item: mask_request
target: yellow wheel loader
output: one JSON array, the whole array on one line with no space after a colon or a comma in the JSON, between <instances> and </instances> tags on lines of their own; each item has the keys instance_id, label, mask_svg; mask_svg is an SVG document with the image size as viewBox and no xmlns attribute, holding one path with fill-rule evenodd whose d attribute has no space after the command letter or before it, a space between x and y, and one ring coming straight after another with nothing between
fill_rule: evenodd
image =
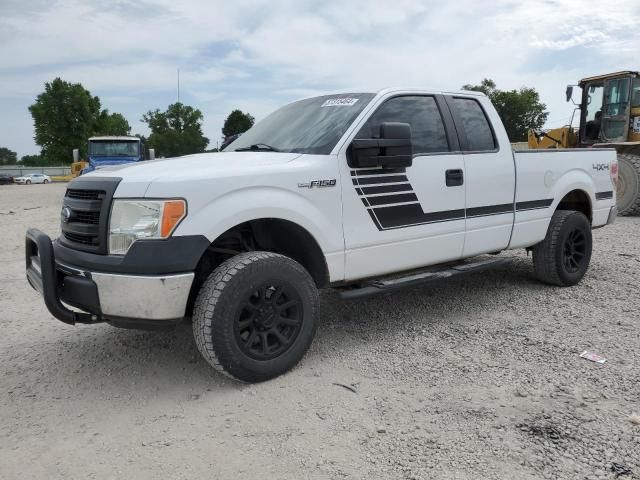
<instances>
[{"instance_id":1,"label":"yellow wheel loader","mask_svg":"<svg viewBox=\"0 0 640 480\"><path fill-rule=\"evenodd\" d=\"M530 130L528 140L529 148L596 148L600 147L615 148L618 154L617 206L620 215L640 215L640 73L636 71L623 71L615 73L585 78L577 84L582 90L581 103L575 103L580 115L579 127L575 129L571 125L539 133ZM568 85L566 92L567 101L573 101L573 85Z\"/></svg>"}]
</instances>

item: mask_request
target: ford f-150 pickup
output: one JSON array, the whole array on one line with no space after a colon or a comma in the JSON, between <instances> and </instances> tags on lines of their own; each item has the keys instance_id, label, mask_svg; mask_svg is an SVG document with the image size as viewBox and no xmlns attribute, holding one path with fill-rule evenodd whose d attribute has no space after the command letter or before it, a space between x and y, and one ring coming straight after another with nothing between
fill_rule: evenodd
<instances>
[{"instance_id":1,"label":"ford f-150 pickup","mask_svg":"<svg viewBox=\"0 0 640 480\"><path fill-rule=\"evenodd\" d=\"M376 93L356 92L308 98L284 106L261 121L219 153L206 153L102 169L71 181L62 202L61 234L55 241L34 228L26 234L26 272L29 283L42 294L51 315L68 324L106 322L119 327L150 328L191 320L197 346L209 365L242 381L263 381L286 372L300 360L312 342L320 313L318 289L335 288L348 300L479 270L505 260L495 254L512 248L532 251L533 271L541 281L558 286L573 286L586 274L592 251L592 229L614 222L617 169L615 149L513 151L497 113L486 96L473 92L438 92L413 89L386 89Z\"/></svg>"}]
</instances>

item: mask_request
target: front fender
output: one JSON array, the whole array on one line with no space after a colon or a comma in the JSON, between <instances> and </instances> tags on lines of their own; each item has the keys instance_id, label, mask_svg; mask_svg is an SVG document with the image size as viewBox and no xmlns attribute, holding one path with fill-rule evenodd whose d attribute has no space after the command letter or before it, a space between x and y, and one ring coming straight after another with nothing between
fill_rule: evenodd
<instances>
[{"instance_id":1,"label":"front fender","mask_svg":"<svg viewBox=\"0 0 640 480\"><path fill-rule=\"evenodd\" d=\"M344 265L344 244L341 219L340 198L333 189L325 190L318 189L298 192L271 186L255 186L242 188L223 194L189 214L176 230L175 235L204 235L212 242L226 231L242 223L257 219L272 218L290 221L305 229L316 241L324 254L332 281L343 277Z\"/></svg>"}]
</instances>

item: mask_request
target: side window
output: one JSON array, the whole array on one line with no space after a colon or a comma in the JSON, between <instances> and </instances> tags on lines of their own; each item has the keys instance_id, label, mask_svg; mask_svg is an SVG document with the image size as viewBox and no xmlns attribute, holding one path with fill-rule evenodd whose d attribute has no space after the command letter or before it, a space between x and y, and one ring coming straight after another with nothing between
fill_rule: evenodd
<instances>
[{"instance_id":1,"label":"side window","mask_svg":"<svg viewBox=\"0 0 640 480\"><path fill-rule=\"evenodd\" d=\"M463 98L454 98L453 102L457 117L461 120L463 129L468 142L467 151L488 151L496 149L496 142L489 122L481 106L475 99Z\"/></svg>"},{"instance_id":2,"label":"side window","mask_svg":"<svg viewBox=\"0 0 640 480\"><path fill-rule=\"evenodd\" d=\"M640 107L640 78L637 78L633 80L632 88L631 101L631 107Z\"/></svg>"},{"instance_id":3,"label":"side window","mask_svg":"<svg viewBox=\"0 0 640 480\"><path fill-rule=\"evenodd\" d=\"M378 138L381 124L385 122L395 122L410 123L412 131L413 154L441 152L449 152L449 146L443 121L438 106L433 96L403 96L389 99L368 119L366 123L358 133L356 138Z\"/></svg>"}]
</instances>

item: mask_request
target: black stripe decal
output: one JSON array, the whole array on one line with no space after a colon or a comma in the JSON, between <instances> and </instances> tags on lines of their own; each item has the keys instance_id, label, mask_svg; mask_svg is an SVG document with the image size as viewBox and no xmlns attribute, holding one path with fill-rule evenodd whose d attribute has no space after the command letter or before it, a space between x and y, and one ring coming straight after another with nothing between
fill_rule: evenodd
<instances>
[{"instance_id":1,"label":"black stripe decal","mask_svg":"<svg viewBox=\"0 0 640 480\"><path fill-rule=\"evenodd\" d=\"M507 204L476 207L470 208L466 210L466 217L476 217L493 215L509 213L513 213L514 207L512 203Z\"/></svg>"},{"instance_id":2,"label":"black stripe decal","mask_svg":"<svg viewBox=\"0 0 640 480\"><path fill-rule=\"evenodd\" d=\"M368 203L372 206L384 205L388 205L397 203L418 202L417 196L413 193L407 193L409 194L387 195L371 197L367 197Z\"/></svg>"},{"instance_id":3,"label":"black stripe decal","mask_svg":"<svg viewBox=\"0 0 640 480\"><path fill-rule=\"evenodd\" d=\"M381 226L385 229L421 224L457 220L463 220L465 213L464 209L436 212L424 213L419 203L412 204L374 208L373 210Z\"/></svg>"},{"instance_id":4,"label":"black stripe decal","mask_svg":"<svg viewBox=\"0 0 640 480\"><path fill-rule=\"evenodd\" d=\"M368 211L374 223L378 229L379 230L383 230L383 228L380 224L373 211L374 210L369 209L366 211ZM364 199L363 200L364 202Z\"/></svg>"},{"instance_id":5,"label":"black stripe decal","mask_svg":"<svg viewBox=\"0 0 640 480\"><path fill-rule=\"evenodd\" d=\"M529 210L536 209L547 208L553 203L553 199L542 199L544 200L539 200L520 202L516 203L516 211Z\"/></svg>"},{"instance_id":6,"label":"black stripe decal","mask_svg":"<svg viewBox=\"0 0 640 480\"><path fill-rule=\"evenodd\" d=\"M425 213L419 203L383 207L371 200L378 198L386 198L401 197L405 195L392 195L388 196L361 198L366 207L370 205L375 208L369 209L369 214L373 211L379 222L375 222L379 229L397 228L424 224L433 223L485 216L513 213L513 204L506 204L477 207L466 209L451 210ZM517 203L517 210L530 210L550 207L554 199L546 199L534 201L521 202Z\"/></svg>"},{"instance_id":7,"label":"black stripe decal","mask_svg":"<svg viewBox=\"0 0 640 480\"><path fill-rule=\"evenodd\" d=\"M404 175L391 175L393 176L388 176L365 178L354 178L352 181L354 185L363 185L380 184L387 183L404 182L408 182L408 178Z\"/></svg>"},{"instance_id":8,"label":"black stripe decal","mask_svg":"<svg viewBox=\"0 0 640 480\"><path fill-rule=\"evenodd\" d=\"M352 181L358 194L377 228L381 230L425 224L512 213L516 211L523 211L547 208L552 205L554 199L547 199L517 202L515 206L511 203L425 213L407 177L405 168L389 169L375 168L372 169L351 170ZM613 198L613 191L596 193L596 200ZM392 205L401 203L403 205Z\"/></svg>"},{"instance_id":9,"label":"black stripe decal","mask_svg":"<svg viewBox=\"0 0 640 480\"><path fill-rule=\"evenodd\" d=\"M351 172L351 176L372 175L382 175L398 173L405 173L407 169L403 168L379 168L375 169L353 170Z\"/></svg>"},{"instance_id":10,"label":"black stripe decal","mask_svg":"<svg viewBox=\"0 0 640 480\"><path fill-rule=\"evenodd\" d=\"M601 200L612 199L613 197L613 191L606 191L602 192L597 192L596 195L596 200Z\"/></svg>"},{"instance_id":11,"label":"black stripe decal","mask_svg":"<svg viewBox=\"0 0 640 480\"><path fill-rule=\"evenodd\" d=\"M387 185L368 187L364 187L361 189L356 189L359 195L365 194L366 195L374 194L391 193L401 192L408 191L412 191L412 187L410 183L401 184Z\"/></svg>"}]
</instances>

